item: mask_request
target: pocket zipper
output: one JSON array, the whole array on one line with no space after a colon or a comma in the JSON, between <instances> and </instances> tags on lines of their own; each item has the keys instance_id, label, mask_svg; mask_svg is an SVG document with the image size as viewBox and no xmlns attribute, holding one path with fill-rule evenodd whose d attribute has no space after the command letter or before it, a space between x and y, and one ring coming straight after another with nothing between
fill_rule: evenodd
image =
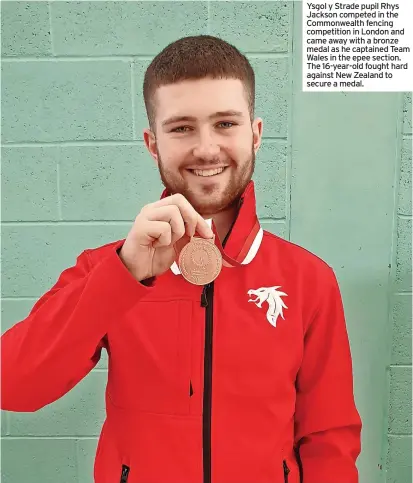
<instances>
[{"instance_id":1,"label":"pocket zipper","mask_svg":"<svg viewBox=\"0 0 413 483\"><path fill-rule=\"evenodd\" d=\"M128 477L130 470L130 468L126 465L122 465L122 469L120 483L127 483Z\"/></svg>"},{"instance_id":2,"label":"pocket zipper","mask_svg":"<svg viewBox=\"0 0 413 483\"><path fill-rule=\"evenodd\" d=\"M288 483L289 478L288 476L290 472L290 470L285 459L284 461L283 459L284 480L284 483Z\"/></svg>"}]
</instances>

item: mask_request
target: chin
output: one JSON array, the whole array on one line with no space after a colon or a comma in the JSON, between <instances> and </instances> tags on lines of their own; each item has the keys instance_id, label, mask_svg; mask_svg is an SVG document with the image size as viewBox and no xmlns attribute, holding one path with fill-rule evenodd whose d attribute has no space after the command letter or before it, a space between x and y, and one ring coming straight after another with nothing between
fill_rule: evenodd
<instances>
[{"instance_id":1,"label":"chin","mask_svg":"<svg viewBox=\"0 0 413 483\"><path fill-rule=\"evenodd\" d=\"M214 199L213 201L209 200L203 200L204 196L202 197L196 197L195 195L191 204L194 206L195 210L199 213L204 217L212 216L229 208L233 204L233 200L229 199L224 196L219 197Z\"/></svg>"}]
</instances>

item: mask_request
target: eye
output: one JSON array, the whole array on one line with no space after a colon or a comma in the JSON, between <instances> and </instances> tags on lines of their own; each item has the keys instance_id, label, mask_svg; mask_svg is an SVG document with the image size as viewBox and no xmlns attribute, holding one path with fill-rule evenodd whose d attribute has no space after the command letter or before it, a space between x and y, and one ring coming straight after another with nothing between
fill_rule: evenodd
<instances>
[{"instance_id":1,"label":"eye","mask_svg":"<svg viewBox=\"0 0 413 483\"><path fill-rule=\"evenodd\" d=\"M220 124L225 124L229 125L227 124L233 125L229 127L231 127L236 125L235 123L231 122L227 122L224 121L219 123Z\"/></svg>"},{"instance_id":2,"label":"eye","mask_svg":"<svg viewBox=\"0 0 413 483\"><path fill-rule=\"evenodd\" d=\"M172 132L183 132L185 131L180 131L178 130L184 129L190 127L188 126L182 126L172 129L171 133Z\"/></svg>"}]
</instances>

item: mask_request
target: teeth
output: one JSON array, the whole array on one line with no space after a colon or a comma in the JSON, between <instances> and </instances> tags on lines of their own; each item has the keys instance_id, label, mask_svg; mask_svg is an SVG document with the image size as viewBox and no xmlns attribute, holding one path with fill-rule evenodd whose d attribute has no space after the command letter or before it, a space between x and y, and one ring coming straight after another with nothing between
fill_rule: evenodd
<instances>
[{"instance_id":1,"label":"teeth","mask_svg":"<svg viewBox=\"0 0 413 483\"><path fill-rule=\"evenodd\" d=\"M201 170L192 170L192 171L195 175L200 176L206 177L215 175L221 173L226 168L217 168L219 169Z\"/></svg>"}]
</instances>

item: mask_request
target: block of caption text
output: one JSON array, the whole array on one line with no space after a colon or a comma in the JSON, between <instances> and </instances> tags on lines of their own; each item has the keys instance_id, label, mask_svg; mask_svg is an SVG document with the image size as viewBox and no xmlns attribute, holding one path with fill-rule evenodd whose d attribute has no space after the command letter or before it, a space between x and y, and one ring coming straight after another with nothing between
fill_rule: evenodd
<instances>
[{"instance_id":1,"label":"block of caption text","mask_svg":"<svg viewBox=\"0 0 413 483\"><path fill-rule=\"evenodd\" d=\"M329 2L316 0L312 2L302 0L302 42L303 91L325 91L402 92L413 90L413 0L402 0L390 2L357 1Z\"/></svg>"}]
</instances>

